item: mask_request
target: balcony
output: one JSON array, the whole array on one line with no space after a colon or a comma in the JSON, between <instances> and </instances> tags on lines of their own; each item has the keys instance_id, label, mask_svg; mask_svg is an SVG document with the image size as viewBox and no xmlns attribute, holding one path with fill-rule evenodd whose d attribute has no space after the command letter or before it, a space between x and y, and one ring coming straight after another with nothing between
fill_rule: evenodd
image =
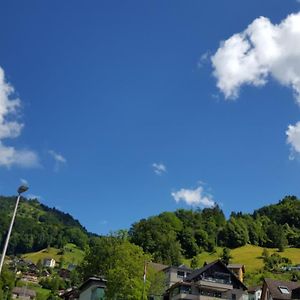
<instances>
[{"instance_id":1,"label":"balcony","mask_svg":"<svg viewBox=\"0 0 300 300\"><path fill-rule=\"evenodd\" d=\"M217 291L223 292L234 289L233 288L233 286L230 281L222 280L223 279L209 278L202 278L201 280L197 281L197 283L200 287L207 288Z\"/></svg>"}]
</instances>

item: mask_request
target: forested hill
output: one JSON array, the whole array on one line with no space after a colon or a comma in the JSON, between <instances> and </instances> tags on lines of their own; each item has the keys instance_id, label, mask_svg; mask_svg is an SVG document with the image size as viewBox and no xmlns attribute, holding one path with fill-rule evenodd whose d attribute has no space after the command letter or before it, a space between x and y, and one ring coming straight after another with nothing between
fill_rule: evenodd
<instances>
[{"instance_id":1,"label":"forested hill","mask_svg":"<svg viewBox=\"0 0 300 300\"><path fill-rule=\"evenodd\" d=\"M73 243L83 249L88 242L89 235L86 229L76 220L69 214L60 211L54 208L50 208L42 204L37 200L28 200L22 197L19 207L9 245L8 254L17 254L31 252L40 250L50 246L61 248L67 243ZM16 200L16 197L8 197L0 196L0 234L1 248L2 248L12 215Z\"/></svg>"},{"instance_id":2,"label":"forested hill","mask_svg":"<svg viewBox=\"0 0 300 300\"><path fill-rule=\"evenodd\" d=\"M132 242L142 247L144 251L152 254L155 261L162 262L168 264L177 264L182 261L182 257L191 258L204 251L213 252L216 246L234 248L249 244L256 245L264 247L277 248L281 251L287 246L300 247L300 200L293 196L288 196L276 204L263 207L257 210L252 214L248 214L240 212L235 212L231 213L230 217L227 221L222 211L218 206L210 208L191 210L186 210L180 209L174 212L165 212L147 219L143 219L132 225L129 231L129 236Z\"/></svg>"},{"instance_id":3,"label":"forested hill","mask_svg":"<svg viewBox=\"0 0 300 300\"><path fill-rule=\"evenodd\" d=\"M192 258L203 251L213 252L216 246L234 248L249 244L265 247L284 249L287 245L300 248L300 200L293 196L287 196L276 204L266 206L256 210L251 214L239 212L233 212L227 221L222 210L217 206L211 208L187 210L181 209L174 212L164 212L156 216L152 216L146 219L142 219L131 226L128 233L129 241L143 248L146 253L152 254L154 261L169 264L180 264L183 258ZM72 243L83 249L93 240L90 233L76 220L70 215L54 208L50 208L35 200L27 200L22 197L9 246L8 254L20 254L37 251L49 247L61 248L68 243ZM0 239L2 248L15 203L15 197L0 197Z\"/></svg>"}]
</instances>

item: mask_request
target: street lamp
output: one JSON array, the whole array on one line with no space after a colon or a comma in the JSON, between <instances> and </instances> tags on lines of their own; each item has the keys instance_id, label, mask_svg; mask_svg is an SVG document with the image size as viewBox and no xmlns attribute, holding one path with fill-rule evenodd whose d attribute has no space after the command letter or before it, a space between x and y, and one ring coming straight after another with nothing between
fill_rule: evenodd
<instances>
[{"instance_id":1,"label":"street lamp","mask_svg":"<svg viewBox=\"0 0 300 300\"><path fill-rule=\"evenodd\" d=\"M28 189L28 187L24 185L20 186L17 191L18 195L14 211L11 221L7 236L5 242L1 258L0 265L0 276L1 274L1 273L5 257L9 241L11 233L15 218L18 206L20 200L21 194L27 191Z\"/></svg>"}]
</instances>

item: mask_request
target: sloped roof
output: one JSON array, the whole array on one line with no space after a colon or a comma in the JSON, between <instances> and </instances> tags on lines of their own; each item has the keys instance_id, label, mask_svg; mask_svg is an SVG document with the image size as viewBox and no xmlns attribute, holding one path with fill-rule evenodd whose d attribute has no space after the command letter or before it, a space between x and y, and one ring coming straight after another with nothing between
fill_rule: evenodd
<instances>
[{"instance_id":1,"label":"sloped roof","mask_svg":"<svg viewBox=\"0 0 300 300\"><path fill-rule=\"evenodd\" d=\"M200 275L202 274L213 266L217 264L219 264L223 269L228 271L228 273L232 275L232 278L233 280L244 288L244 290L247 290L247 288L235 275L228 267L219 260L217 260L205 265L205 266L199 269L197 269L188 276L187 277L185 280L186 281L192 281Z\"/></svg>"},{"instance_id":2,"label":"sloped roof","mask_svg":"<svg viewBox=\"0 0 300 300\"><path fill-rule=\"evenodd\" d=\"M289 300L287 299L292 299L292 290L294 290L298 288L300 288L300 283L298 282L286 281L270 279L266 278L265 280L264 278L265 283L267 286L270 292L273 299L284 299ZM279 287L287 287L289 291L289 294L284 294L280 291Z\"/></svg>"},{"instance_id":3,"label":"sloped roof","mask_svg":"<svg viewBox=\"0 0 300 300\"><path fill-rule=\"evenodd\" d=\"M100 287L105 287L106 285L107 280L103 278L99 277L91 277L87 279L79 288L80 291L82 291L86 289L92 285L94 284L99 286Z\"/></svg>"}]
</instances>

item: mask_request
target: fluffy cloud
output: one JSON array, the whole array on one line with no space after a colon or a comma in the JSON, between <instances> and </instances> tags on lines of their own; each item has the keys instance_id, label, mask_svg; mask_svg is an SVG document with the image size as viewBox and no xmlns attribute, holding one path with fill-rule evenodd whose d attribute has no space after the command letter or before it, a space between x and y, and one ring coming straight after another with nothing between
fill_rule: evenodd
<instances>
[{"instance_id":1,"label":"fluffy cloud","mask_svg":"<svg viewBox=\"0 0 300 300\"><path fill-rule=\"evenodd\" d=\"M18 110L20 106L20 99L11 99L11 97L14 92L14 88L10 84L6 82L5 77L4 71L0 66L0 166L4 166L9 167L16 165L23 167L33 167L38 166L38 158L36 154L32 151L24 149L22 150L17 150L13 147L4 145L3 143L3 139L11 138L15 138L19 136L24 125L16 120L17 109Z\"/></svg>"},{"instance_id":2,"label":"fluffy cloud","mask_svg":"<svg viewBox=\"0 0 300 300\"><path fill-rule=\"evenodd\" d=\"M162 175L162 174L167 172L166 166L164 164L160 163L153 163L152 165L154 173L158 175Z\"/></svg>"},{"instance_id":3,"label":"fluffy cloud","mask_svg":"<svg viewBox=\"0 0 300 300\"><path fill-rule=\"evenodd\" d=\"M294 125L289 125L287 131L286 130L287 139L287 143L290 145L291 149L291 153L289 158L292 160L295 158L295 154L298 153L300 153L300 122L298 122Z\"/></svg>"},{"instance_id":4,"label":"fluffy cloud","mask_svg":"<svg viewBox=\"0 0 300 300\"><path fill-rule=\"evenodd\" d=\"M246 84L257 86L261 86L267 83L269 75L283 85L291 87L299 104L300 104L300 13L290 15L279 24L272 24L268 18L262 17L255 19L248 27L245 31L235 34L221 44L218 50L211 58L218 87L227 99L233 99L237 97L241 86Z\"/></svg>"},{"instance_id":5,"label":"fluffy cloud","mask_svg":"<svg viewBox=\"0 0 300 300\"><path fill-rule=\"evenodd\" d=\"M207 207L211 207L215 205L215 203L212 196L207 194L205 194L204 189L201 185L195 189L183 189L183 188L178 191L171 193L172 196L176 202L182 201L189 205L195 206L198 205L202 205Z\"/></svg>"}]
</instances>

